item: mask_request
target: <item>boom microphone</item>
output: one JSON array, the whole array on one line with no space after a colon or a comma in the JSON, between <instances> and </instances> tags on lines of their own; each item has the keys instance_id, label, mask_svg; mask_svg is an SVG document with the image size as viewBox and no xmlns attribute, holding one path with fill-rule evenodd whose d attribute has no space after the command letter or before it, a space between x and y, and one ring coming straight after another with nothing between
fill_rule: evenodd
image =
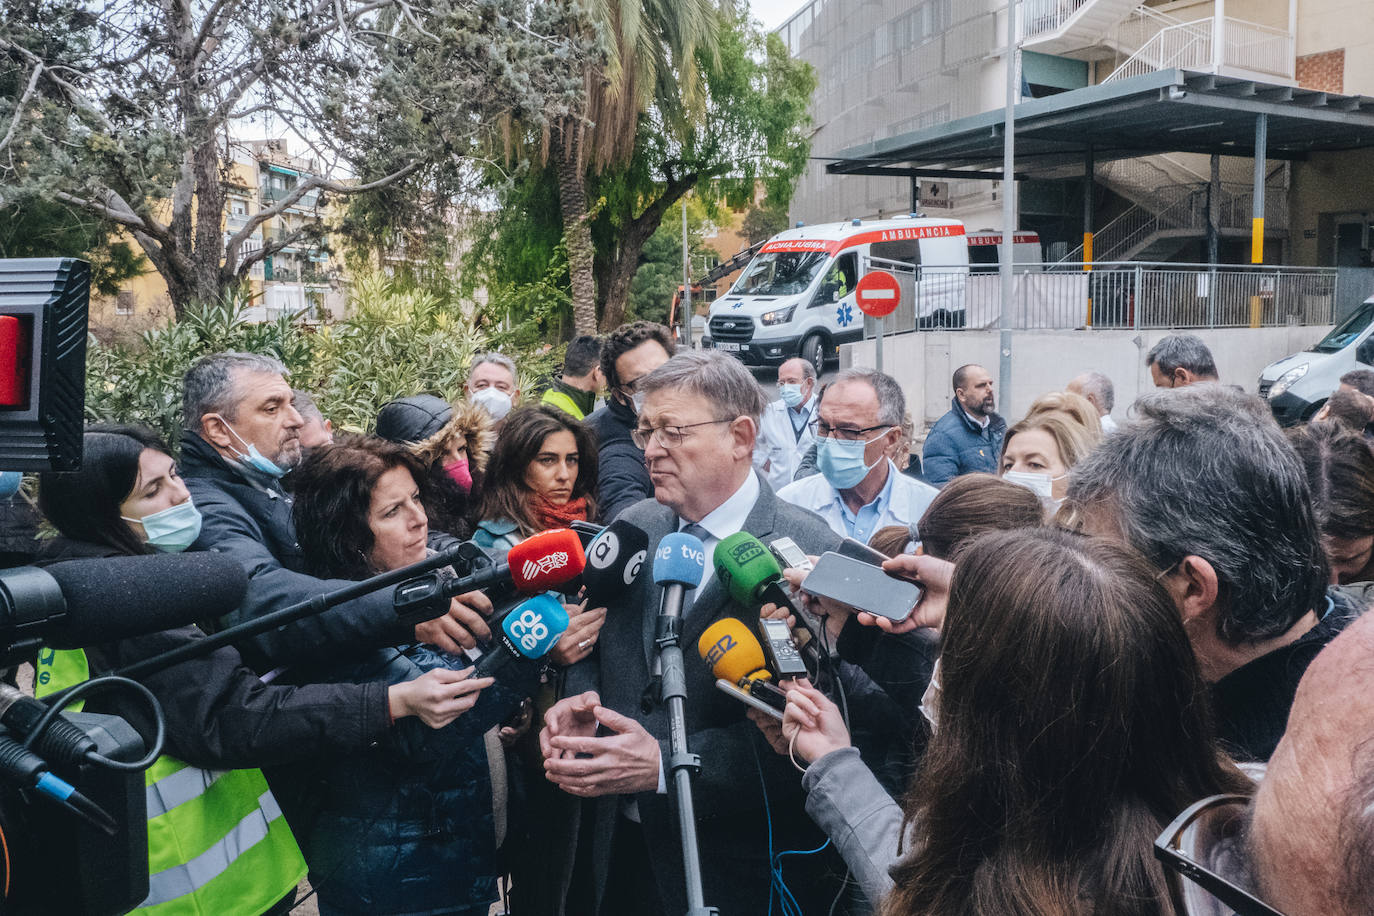
<instances>
[{"instance_id":1,"label":"boom microphone","mask_svg":"<svg viewBox=\"0 0 1374 916\"><path fill-rule=\"evenodd\" d=\"M394 594L394 606L400 622L413 625L440 616L446 609L444 602L454 596L495 586L513 583L518 592L541 592L569 582L582 572L586 561L581 541L576 532L565 528L540 532L519 543L508 552L505 560L478 570L470 575L454 579L444 579L434 572L397 585Z\"/></svg>"},{"instance_id":2,"label":"boom microphone","mask_svg":"<svg viewBox=\"0 0 1374 916\"><path fill-rule=\"evenodd\" d=\"M786 705L786 693L772 683L772 675L767 666L762 646L746 625L736 618L726 617L710 625L699 638L698 651L703 660L718 679L782 712Z\"/></svg>"},{"instance_id":3,"label":"boom microphone","mask_svg":"<svg viewBox=\"0 0 1374 916\"><path fill-rule=\"evenodd\" d=\"M63 561L43 568L21 567L0 572L0 648L28 649L40 643L60 649L78 648L151 633L226 614L238 607L246 594L248 579L242 564L227 555L211 552L197 552Z\"/></svg>"},{"instance_id":4,"label":"boom microphone","mask_svg":"<svg viewBox=\"0 0 1374 916\"><path fill-rule=\"evenodd\" d=\"M633 585L639 578L647 555L648 537L643 530L623 520L616 520L599 532L586 548L586 564L582 576L589 607L602 607Z\"/></svg>"},{"instance_id":5,"label":"boom microphone","mask_svg":"<svg viewBox=\"0 0 1374 916\"><path fill-rule=\"evenodd\" d=\"M496 644L480 658L474 667L472 677L490 677L514 660L539 660L549 653L570 624L568 614L560 602L544 593L528 599L505 616L499 629Z\"/></svg>"}]
</instances>

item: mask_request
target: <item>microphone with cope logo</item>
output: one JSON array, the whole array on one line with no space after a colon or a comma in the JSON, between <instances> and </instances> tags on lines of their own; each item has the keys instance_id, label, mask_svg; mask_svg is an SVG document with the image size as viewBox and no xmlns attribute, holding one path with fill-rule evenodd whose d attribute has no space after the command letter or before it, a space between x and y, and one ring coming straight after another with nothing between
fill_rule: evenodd
<instances>
[{"instance_id":1,"label":"microphone with cope logo","mask_svg":"<svg viewBox=\"0 0 1374 916\"><path fill-rule=\"evenodd\" d=\"M514 660L538 660L548 654L568 627L569 617L561 603L549 595L541 594L529 598L505 616L497 633L496 645L482 656L475 665L471 677L484 677L494 675Z\"/></svg>"},{"instance_id":2,"label":"microphone with cope logo","mask_svg":"<svg viewBox=\"0 0 1374 916\"><path fill-rule=\"evenodd\" d=\"M540 532L512 547L504 561L480 569L469 576L446 580L435 572L397 585L393 599L395 611L402 622L413 625L439 616L447 611L447 601L454 596L499 585L513 584L517 591L529 593L553 589L570 581L582 573L586 561L580 538L573 530L564 528Z\"/></svg>"},{"instance_id":3,"label":"microphone with cope logo","mask_svg":"<svg viewBox=\"0 0 1374 916\"><path fill-rule=\"evenodd\" d=\"M720 540L713 554L713 563L716 573L735 602L750 610L757 610L761 605L771 603L791 614L799 625L793 636L807 656L819 656L820 621L793 602L780 566L772 552L756 537L746 532L739 532Z\"/></svg>"}]
</instances>

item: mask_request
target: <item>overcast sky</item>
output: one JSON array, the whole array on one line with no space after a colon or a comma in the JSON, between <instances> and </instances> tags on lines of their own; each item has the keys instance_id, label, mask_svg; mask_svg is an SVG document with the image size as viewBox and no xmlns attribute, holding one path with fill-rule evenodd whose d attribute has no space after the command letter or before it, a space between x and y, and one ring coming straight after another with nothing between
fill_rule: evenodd
<instances>
[{"instance_id":1,"label":"overcast sky","mask_svg":"<svg viewBox=\"0 0 1374 916\"><path fill-rule=\"evenodd\" d=\"M750 0L749 6L751 15L761 21L766 30L771 31L780 25L788 18L804 6L807 0Z\"/></svg>"}]
</instances>

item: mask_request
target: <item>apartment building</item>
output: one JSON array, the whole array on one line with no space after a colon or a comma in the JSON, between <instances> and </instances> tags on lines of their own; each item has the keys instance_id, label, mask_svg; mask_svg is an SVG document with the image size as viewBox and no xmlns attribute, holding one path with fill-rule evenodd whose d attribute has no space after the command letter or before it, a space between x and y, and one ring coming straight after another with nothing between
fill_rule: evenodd
<instances>
[{"instance_id":1,"label":"apartment building","mask_svg":"<svg viewBox=\"0 0 1374 916\"><path fill-rule=\"evenodd\" d=\"M274 320L283 315L303 315L307 321L341 316L345 305L341 262L334 260L321 239L297 239L250 267L249 288L252 304L244 316L251 321ZM301 181L320 170L316 161L292 155L285 138L230 142L226 175L227 197L223 223L224 242L244 227L258 212L284 199ZM92 297L90 316L91 328L98 334L114 336L137 333L166 322L174 315L166 285L159 274L149 266L145 273L126 282L114 297ZM245 253L261 250L265 241L290 237L301 226L327 220L329 214L317 191L308 192L280 214L255 226L241 250Z\"/></svg>"},{"instance_id":2,"label":"apartment building","mask_svg":"<svg viewBox=\"0 0 1374 916\"><path fill-rule=\"evenodd\" d=\"M1099 0L1019 0L1018 54L1007 55L1005 3L991 0L810 0L776 30L791 51L817 68L818 85L812 111L817 128L812 155L820 158L1004 107L1007 61L1018 66L1017 102L1123 80L1157 70L1176 69L1345 95L1374 94L1374 21L1368 0ZM1095 168L1091 205L1095 260L1206 260L1209 212L1220 261L1247 260L1252 222L1254 160L1247 156L1170 153L1104 161ZM1356 148L1269 161L1264 176L1264 259L1296 264L1370 267L1374 240L1374 150ZM792 218L809 222L890 216L910 212L915 196L925 212L958 217L971 227L1000 227L1003 184L994 180L921 179L917 190L909 178L828 174L818 158L803 176L792 205ZM1074 174L1041 170L1014 184L1019 228L1039 231L1047 259L1081 259L1085 188L1081 168Z\"/></svg>"}]
</instances>

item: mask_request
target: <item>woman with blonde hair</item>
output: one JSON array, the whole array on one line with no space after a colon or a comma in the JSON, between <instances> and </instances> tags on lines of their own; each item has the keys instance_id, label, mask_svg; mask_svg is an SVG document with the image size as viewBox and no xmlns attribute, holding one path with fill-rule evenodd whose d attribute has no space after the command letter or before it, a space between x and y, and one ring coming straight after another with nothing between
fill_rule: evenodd
<instances>
[{"instance_id":1,"label":"woman with blonde hair","mask_svg":"<svg viewBox=\"0 0 1374 916\"><path fill-rule=\"evenodd\" d=\"M1056 411L1068 414L1090 431L1095 431L1100 435L1103 431L1099 415L1095 407L1087 398L1069 391L1053 391L1042 395L1034 401L1027 413L1027 418L1043 413Z\"/></svg>"},{"instance_id":2,"label":"woman with blonde hair","mask_svg":"<svg viewBox=\"0 0 1374 916\"><path fill-rule=\"evenodd\" d=\"M999 475L1005 480L1025 486L1035 491L1048 510L1056 511L1065 494L1069 470L1096 447L1102 439L1101 427L1094 414L1091 426L1085 423L1075 414L1064 410L1044 409L1032 412L1007 430L1003 443Z\"/></svg>"}]
</instances>

